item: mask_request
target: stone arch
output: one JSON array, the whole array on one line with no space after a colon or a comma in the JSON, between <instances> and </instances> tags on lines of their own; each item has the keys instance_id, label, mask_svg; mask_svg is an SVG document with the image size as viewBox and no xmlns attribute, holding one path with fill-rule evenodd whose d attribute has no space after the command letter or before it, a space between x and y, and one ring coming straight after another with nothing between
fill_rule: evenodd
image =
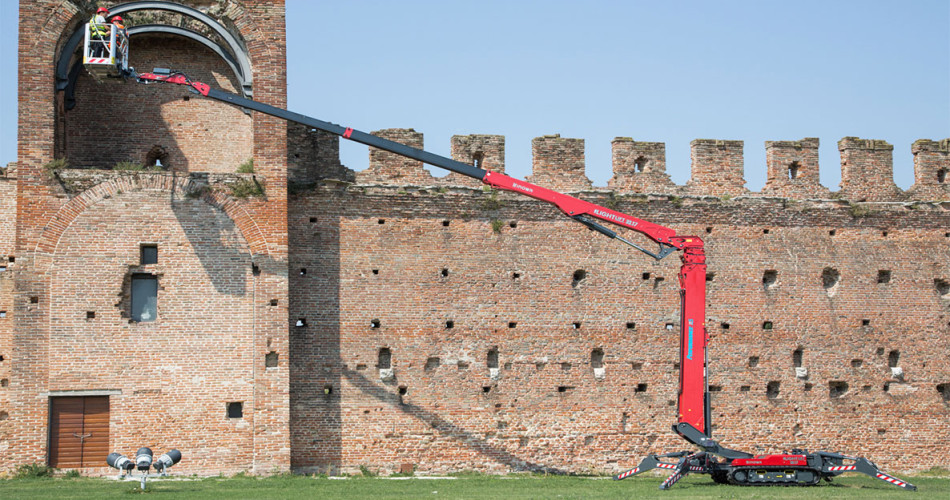
<instances>
[{"instance_id":1,"label":"stone arch","mask_svg":"<svg viewBox=\"0 0 950 500\"><path fill-rule=\"evenodd\" d=\"M143 33L163 33L186 37L206 45L224 59L234 72L240 83L244 96L249 98L253 97L253 72L251 67L250 56L245 44L220 23L201 11L185 5L164 1L140 1L116 5L110 9L110 15L116 15L143 10L164 10L178 13L200 21L215 33L224 43L218 43L196 32L172 26L156 25L146 25L129 28L129 37ZM56 66L56 89L65 92L67 108L74 104L74 87L82 65L80 60L72 62L74 56L84 37L84 23L80 24L62 47Z\"/></svg>"},{"instance_id":2,"label":"stone arch","mask_svg":"<svg viewBox=\"0 0 950 500\"><path fill-rule=\"evenodd\" d=\"M198 198L228 215L247 243L253 257L269 255L268 243L257 223L240 204L225 195L205 189L206 185L196 183L192 179L169 175L151 174L139 174L118 176L96 185L73 198L59 209L46 225L36 247L36 252L50 255L54 253L62 236L76 218L80 216L86 208L104 199L124 193L145 190L158 190L170 193L180 193Z\"/></svg>"}]
</instances>

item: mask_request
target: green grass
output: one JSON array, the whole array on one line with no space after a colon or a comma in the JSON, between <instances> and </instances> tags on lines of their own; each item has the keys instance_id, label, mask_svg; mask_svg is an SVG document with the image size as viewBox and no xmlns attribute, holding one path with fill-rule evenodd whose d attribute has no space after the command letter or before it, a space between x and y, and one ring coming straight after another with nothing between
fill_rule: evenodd
<instances>
[{"instance_id":1,"label":"green grass","mask_svg":"<svg viewBox=\"0 0 950 500\"><path fill-rule=\"evenodd\" d=\"M360 477L345 479L299 476L213 478L192 480L151 480L146 494L150 498L218 499L223 498L258 499L349 499L370 498L374 500L431 498L464 499L602 499L635 498L746 499L876 498L950 498L950 478L918 477L905 477L919 487L917 493L905 491L872 478L856 475L841 477L814 487L742 487L717 485L704 475L688 476L668 491L657 490L663 476L648 475L615 482L607 478L520 476L476 476L434 480L410 478L400 480ZM80 478L76 479L17 479L0 481L0 497L5 500L43 498L69 499L100 498L125 498L141 494L138 481L117 482L103 479Z\"/></svg>"}]
</instances>

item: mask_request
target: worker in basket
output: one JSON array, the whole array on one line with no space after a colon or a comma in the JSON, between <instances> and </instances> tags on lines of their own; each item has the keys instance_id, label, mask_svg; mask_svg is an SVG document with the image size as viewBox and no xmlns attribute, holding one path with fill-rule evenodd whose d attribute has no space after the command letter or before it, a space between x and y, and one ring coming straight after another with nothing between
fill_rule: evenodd
<instances>
[{"instance_id":1,"label":"worker in basket","mask_svg":"<svg viewBox=\"0 0 950 500\"><path fill-rule=\"evenodd\" d=\"M127 30L124 24L124 19L120 16L116 15L110 20L116 32L116 43L119 49L115 55L117 58L121 58L125 48L128 38Z\"/></svg>"},{"instance_id":2,"label":"worker in basket","mask_svg":"<svg viewBox=\"0 0 950 500\"><path fill-rule=\"evenodd\" d=\"M89 22L90 48L90 57L105 57L109 55L109 37L111 28L107 23L106 19L109 14L108 8L103 7L99 7Z\"/></svg>"}]
</instances>

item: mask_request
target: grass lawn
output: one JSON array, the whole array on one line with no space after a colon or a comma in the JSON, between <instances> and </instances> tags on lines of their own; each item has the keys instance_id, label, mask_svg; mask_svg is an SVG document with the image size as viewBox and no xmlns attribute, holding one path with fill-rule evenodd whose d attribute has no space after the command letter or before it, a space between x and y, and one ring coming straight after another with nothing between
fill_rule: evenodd
<instances>
[{"instance_id":1,"label":"grass lawn","mask_svg":"<svg viewBox=\"0 0 950 500\"><path fill-rule=\"evenodd\" d=\"M452 499L579 499L668 498L714 499L723 498L791 498L798 499L821 498L950 498L950 477L905 477L919 488L917 492L906 491L866 476L850 475L813 487L744 487L716 485L705 475L688 476L667 492L657 490L663 476L647 476L612 482L609 478L518 476L466 476L453 479L426 479L414 478L396 479L355 477L346 479L299 476L212 478L188 480L150 480L146 494L148 498L235 499L391 499L447 498ZM142 494L138 483L89 478L38 478L0 480L0 496L3 500L24 499L77 499L126 498Z\"/></svg>"}]
</instances>

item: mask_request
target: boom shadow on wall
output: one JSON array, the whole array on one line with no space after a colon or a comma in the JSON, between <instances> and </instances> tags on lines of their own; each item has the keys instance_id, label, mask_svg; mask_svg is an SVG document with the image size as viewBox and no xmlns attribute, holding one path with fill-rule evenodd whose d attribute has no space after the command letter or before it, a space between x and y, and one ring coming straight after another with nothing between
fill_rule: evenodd
<instances>
[{"instance_id":1,"label":"boom shadow on wall","mask_svg":"<svg viewBox=\"0 0 950 500\"><path fill-rule=\"evenodd\" d=\"M457 443L468 447L487 458L504 464L516 471L536 471L557 474L567 474L564 470L531 462L512 454L504 449L492 446L478 433L473 433L458 425L445 419L439 415L406 401L398 395L393 394L377 386L376 382L365 377L356 371L344 368L342 372L352 385L359 388L361 392L373 397L381 402L385 403L407 415L422 421L436 432L456 438Z\"/></svg>"}]
</instances>

